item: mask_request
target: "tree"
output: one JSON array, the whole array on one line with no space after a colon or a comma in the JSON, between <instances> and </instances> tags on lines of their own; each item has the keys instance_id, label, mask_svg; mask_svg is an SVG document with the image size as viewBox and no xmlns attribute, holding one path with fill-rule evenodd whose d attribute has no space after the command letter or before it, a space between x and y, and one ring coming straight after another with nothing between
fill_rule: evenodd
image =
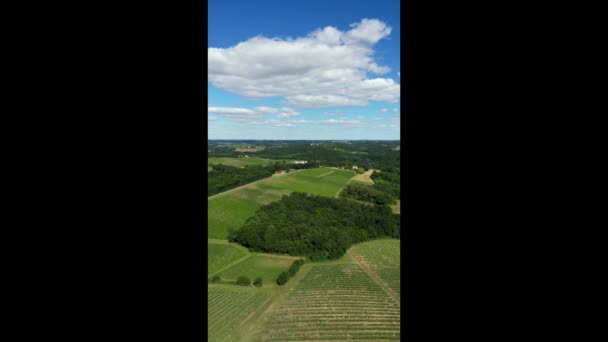
<instances>
[{"instance_id":1,"label":"tree","mask_svg":"<svg viewBox=\"0 0 608 342\"><path fill-rule=\"evenodd\" d=\"M244 276L239 276L236 281L237 286L238 285L245 286L249 286L251 283L250 279L248 277Z\"/></svg>"},{"instance_id":2,"label":"tree","mask_svg":"<svg viewBox=\"0 0 608 342\"><path fill-rule=\"evenodd\" d=\"M289 278L289 276L287 272L283 272L278 276L277 280L277 284L280 285L284 285L287 281Z\"/></svg>"},{"instance_id":3,"label":"tree","mask_svg":"<svg viewBox=\"0 0 608 342\"><path fill-rule=\"evenodd\" d=\"M257 287L262 287L262 278L260 277L258 277L254 280L253 285Z\"/></svg>"}]
</instances>

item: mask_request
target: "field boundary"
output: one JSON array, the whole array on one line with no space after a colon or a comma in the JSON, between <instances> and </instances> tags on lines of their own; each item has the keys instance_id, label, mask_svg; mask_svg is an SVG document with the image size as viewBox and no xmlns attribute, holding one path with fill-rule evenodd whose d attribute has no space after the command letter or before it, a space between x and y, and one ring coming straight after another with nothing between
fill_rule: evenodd
<instances>
[{"instance_id":1,"label":"field boundary","mask_svg":"<svg viewBox=\"0 0 608 342\"><path fill-rule=\"evenodd\" d=\"M273 178L273 175L269 177L263 178L250 183L245 184L241 186L234 188L228 190L208 197L208 201L216 198L221 197L232 192L239 190L248 186L268 179ZM274 176L274 177L291 175L295 173L307 169L300 169L290 173L285 173L284 175L280 175Z\"/></svg>"},{"instance_id":2,"label":"field boundary","mask_svg":"<svg viewBox=\"0 0 608 342\"><path fill-rule=\"evenodd\" d=\"M242 262L251 257L252 257L252 254L249 254L226 265L226 266L219 270L213 273L208 275L208 277L213 277L213 276L218 274L241 262Z\"/></svg>"},{"instance_id":3,"label":"field boundary","mask_svg":"<svg viewBox=\"0 0 608 342\"><path fill-rule=\"evenodd\" d=\"M366 265L359 262L358 257L363 257L349 249L347 252L351 257L354 263L360 267L368 276L381 287L385 290L385 291L396 303L400 305L400 301L399 297L377 274Z\"/></svg>"}]
</instances>

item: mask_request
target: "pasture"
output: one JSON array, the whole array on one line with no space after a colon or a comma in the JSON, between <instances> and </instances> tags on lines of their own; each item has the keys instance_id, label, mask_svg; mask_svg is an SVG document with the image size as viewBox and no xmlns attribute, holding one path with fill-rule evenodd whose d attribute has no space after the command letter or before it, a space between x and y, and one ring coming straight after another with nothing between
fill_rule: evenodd
<instances>
[{"instance_id":1,"label":"pasture","mask_svg":"<svg viewBox=\"0 0 608 342\"><path fill-rule=\"evenodd\" d=\"M335 197L355 174L352 170L339 170L331 168L316 168L314 169L307 169L280 176L268 178L242 187L234 191L219 194L208 200L208 238L221 239L227 239L227 228L239 229L246 220L254 215L258 208L273 201L279 200L282 195L287 195L293 192L302 192L330 197Z\"/></svg>"}]
</instances>

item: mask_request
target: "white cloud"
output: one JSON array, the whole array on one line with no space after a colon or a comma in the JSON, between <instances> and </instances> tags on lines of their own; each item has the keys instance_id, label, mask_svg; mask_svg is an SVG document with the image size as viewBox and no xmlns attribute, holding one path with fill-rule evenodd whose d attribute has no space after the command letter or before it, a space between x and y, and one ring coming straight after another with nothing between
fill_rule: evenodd
<instances>
[{"instance_id":1,"label":"white cloud","mask_svg":"<svg viewBox=\"0 0 608 342\"><path fill-rule=\"evenodd\" d=\"M362 21L351 25L351 30L343 32L331 26L319 29L304 37L293 39L274 39L258 36L245 41L229 48L208 48L208 78L214 86L248 97L259 98L278 96L284 97L290 105L306 107L357 106L367 105L369 101L380 101L397 102L400 95L400 85L389 78L368 78L366 73L383 74L389 72L389 68L377 65L373 58L373 45L390 34L391 28L378 19L363 19Z\"/></svg>"},{"instance_id":2,"label":"white cloud","mask_svg":"<svg viewBox=\"0 0 608 342\"><path fill-rule=\"evenodd\" d=\"M338 125L344 127L351 128L362 127L366 124L358 120L340 119L316 120L304 120L306 119L295 120L291 119L283 121L274 119L262 121L256 124L269 125L273 127L295 127L298 125Z\"/></svg>"},{"instance_id":3,"label":"white cloud","mask_svg":"<svg viewBox=\"0 0 608 342\"><path fill-rule=\"evenodd\" d=\"M380 110L381 113L385 113L389 110L386 108L384 108Z\"/></svg>"},{"instance_id":4,"label":"white cloud","mask_svg":"<svg viewBox=\"0 0 608 342\"><path fill-rule=\"evenodd\" d=\"M209 116L208 117L208 121L213 121L217 120L217 117Z\"/></svg>"},{"instance_id":5,"label":"white cloud","mask_svg":"<svg viewBox=\"0 0 608 342\"><path fill-rule=\"evenodd\" d=\"M270 114L274 114L278 112L280 110L276 108L266 107L257 107L256 106L255 111Z\"/></svg>"},{"instance_id":6,"label":"white cloud","mask_svg":"<svg viewBox=\"0 0 608 342\"><path fill-rule=\"evenodd\" d=\"M395 108L394 107L393 112L397 112L398 110L399 109Z\"/></svg>"},{"instance_id":7,"label":"white cloud","mask_svg":"<svg viewBox=\"0 0 608 342\"><path fill-rule=\"evenodd\" d=\"M278 117L284 118L298 116L300 115L300 113L292 109L287 107L283 107L278 115Z\"/></svg>"},{"instance_id":8,"label":"white cloud","mask_svg":"<svg viewBox=\"0 0 608 342\"><path fill-rule=\"evenodd\" d=\"M208 113L211 113L224 116L224 117L238 121L249 121L262 118L264 116L270 114L277 114L278 117L284 118L298 116L300 115L300 113L288 107L279 108L265 107L257 107L253 110L245 108L225 107L208 107Z\"/></svg>"}]
</instances>

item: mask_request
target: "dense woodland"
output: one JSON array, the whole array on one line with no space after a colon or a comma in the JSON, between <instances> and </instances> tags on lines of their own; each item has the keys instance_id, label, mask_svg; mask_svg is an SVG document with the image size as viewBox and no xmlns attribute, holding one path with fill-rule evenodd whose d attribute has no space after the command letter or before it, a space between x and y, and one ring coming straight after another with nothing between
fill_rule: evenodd
<instances>
[{"instance_id":1,"label":"dense woodland","mask_svg":"<svg viewBox=\"0 0 608 342\"><path fill-rule=\"evenodd\" d=\"M208 141L208 157L235 157L246 155L272 159L292 159L312 161L324 166L329 166L350 168L354 165L360 166L366 169L378 169L390 172L397 171L400 167L400 151L395 149L400 145L400 141L364 141L342 142L286 141L242 141L238 142L216 141ZM256 152L237 152L234 146L242 143L261 146L260 150Z\"/></svg>"},{"instance_id":2,"label":"dense woodland","mask_svg":"<svg viewBox=\"0 0 608 342\"><path fill-rule=\"evenodd\" d=\"M253 251L301 256L307 256L313 261L332 259L336 259L342 256L351 245L368 240L383 237L400 238L400 215L394 214L388 206L366 205L347 200L308 195L303 193L293 193L289 196L283 196L281 200L264 206L239 229L229 228L229 241L239 243Z\"/></svg>"}]
</instances>

